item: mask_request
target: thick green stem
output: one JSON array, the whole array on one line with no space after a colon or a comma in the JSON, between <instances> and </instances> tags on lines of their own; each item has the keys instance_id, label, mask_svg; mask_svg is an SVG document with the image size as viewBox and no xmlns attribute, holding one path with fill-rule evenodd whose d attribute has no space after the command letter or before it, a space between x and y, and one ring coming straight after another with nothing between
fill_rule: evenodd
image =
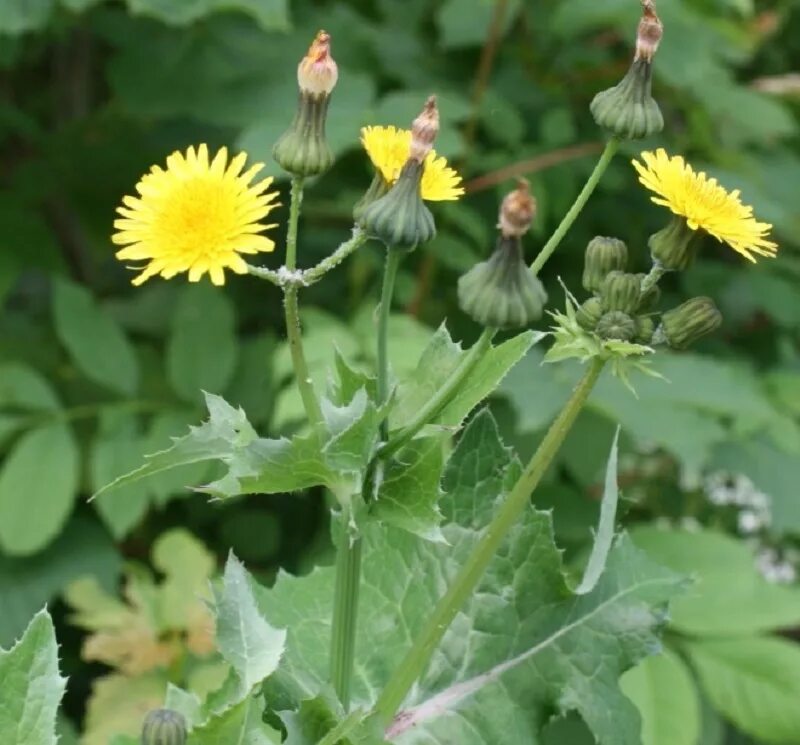
<instances>
[{"instance_id":1,"label":"thick green stem","mask_svg":"<svg viewBox=\"0 0 800 745\"><path fill-rule=\"evenodd\" d=\"M313 388L303 348L298 306L298 286L289 284L284 291L284 305L286 329L295 376L304 407L312 427L321 423L323 419L319 403ZM303 191L303 178L294 176L291 183L290 209L287 234L285 266L290 273L296 269L297 237L299 217Z\"/></svg>"},{"instance_id":2,"label":"thick green stem","mask_svg":"<svg viewBox=\"0 0 800 745\"><path fill-rule=\"evenodd\" d=\"M379 310L377 344L377 388L378 404L382 405L388 400L389 394L388 332L388 324L394 287L398 269L402 258L402 252L390 248L387 252ZM381 430L382 438L385 442L388 438L388 421L384 420Z\"/></svg>"},{"instance_id":3,"label":"thick green stem","mask_svg":"<svg viewBox=\"0 0 800 745\"><path fill-rule=\"evenodd\" d=\"M354 661L360 579L362 538L351 539L347 525L342 525L340 541L337 550L336 572L330 665L331 669L331 681L345 711L349 710L350 690Z\"/></svg>"},{"instance_id":4,"label":"thick green stem","mask_svg":"<svg viewBox=\"0 0 800 745\"><path fill-rule=\"evenodd\" d=\"M384 726L389 724L414 683L425 669L433 653L458 612L475 591L488 565L511 529L530 503L530 497L555 456L585 403L604 366L604 360L595 357L574 390L570 398L550 428L520 477L484 532L482 537L443 597L439 601L429 619L402 662L393 674L377 701L374 711Z\"/></svg>"},{"instance_id":5,"label":"thick green stem","mask_svg":"<svg viewBox=\"0 0 800 745\"><path fill-rule=\"evenodd\" d=\"M537 275L560 243L578 216L596 187L609 164L619 147L619 140L611 138L607 143L592 173L570 209L566 214L556 230L531 265L531 271Z\"/></svg>"},{"instance_id":6,"label":"thick green stem","mask_svg":"<svg viewBox=\"0 0 800 745\"><path fill-rule=\"evenodd\" d=\"M496 329L486 329L440 388L428 402L422 407L412 421L385 444L378 452L378 457L385 459L396 452L408 442L427 424L435 419L452 400L459 390L463 382L480 361L491 346L491 342L496 333Z\"/></svg>"}]
</instances>

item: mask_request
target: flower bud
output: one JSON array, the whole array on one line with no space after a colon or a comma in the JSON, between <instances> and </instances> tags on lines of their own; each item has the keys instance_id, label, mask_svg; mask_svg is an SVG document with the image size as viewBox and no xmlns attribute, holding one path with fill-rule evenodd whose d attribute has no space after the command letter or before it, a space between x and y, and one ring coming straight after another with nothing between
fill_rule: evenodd
<instances>
[{"instance_id":1,"label":"flower bud","mask_svg":"<svg viewBox=\"0 0 800 745\"><path fill-rule=\"evenodd\" d=\"M615 86L597 94L590 105L591 112L597 124L616 136L625 139L639 139L656 134L662 130L664 125L663 116L657 103L652 96L652 62L663 34L663 27L658 17L653 0L643 0L643 15L638 27L634 60L622 81Z\"/></svg>"},{"instance_id":2,"label":"flower bud","mask_svg":"<svg viewBox=\"0 0 800 745\"><path fill-rule=\"evenodd\" d=\"M651 236L648 243L653 261L658 263L663 269L673 271L685 270L691 263L696 252L696 232L691 229L684 218L675 215L666 227Z\"/></svg>"},{"instance_id":3,"label":"flower bud","mask_svg":"<svg viewBox=\"0 0 800 745\"><path fill-rule=\"evenodd\" d=\"M273 146L273 157L284 170L293 175L303 177L318 175L325 172L333 165L334 157L325 137L325 126L330 96L338 77L337 66L330 54L330 35L320 30L298 68L299 100L293 123Z\"/></svg>"},{"instance_id":4,"label":"flower bud","mask_svg":"<svg viewBox=\"0 0 800 745\"><path fill-rule=\"evenodd\" d=\"M493 328L506 328L526 326L541 317L547 295L540 281L534 275L524 261L519 237L499 237L496 250L486 262L479 263L459 279L458 286L459 305L464 312L480 324Z\"/></svg>"},{"instance_id":5,"label":"flower bud","mask_svg":"<svg viewBox=\"0 0 800 745\"><path fill-rule=\"evenodd\" d=\"M390 187L383 177L380 172L376 170L370 185L366 191L354 206L353 211L354 222L359 223L367 207L388 193Z\"/></svg>"},{"instance_id":6,"label":"flower bud","mask_svg":"<svg viewBox=\"0 0 800 745\"><path fill-rule=\"evenodd\" d=\"M576 313L576 319L579 325L584 329L588 331L594 330L603 313L601 300L597 297L591 297L580 306Z\"/></svg>"},{"instance_id":7,"label":"flower bud","mask_svg":"<svg viewBox=\"0 0 800 745\"><path fill-rule=\"evenodd\" d=\"M159 709L148 712L143 725L141 736L141 745L185 745L187 737L186 719L179 713L169 709Z\"/></svg>"},{"instance_id":8,"label":"flower bud","mask_svg":"<svg viewBox=\"0 0 800 745\"><path fill-rule=\"evenodd\" d=\"M625 243L619 239L598 236L592 239L587 246L585 256L584 268L582 280L583 287L589 292L598 292L605 278L613 270L624 270L627 263L627 248Z\"/></svg>"},{"instance_id":9,"label":"flower bud","mask_svg":"<svg viewBox=\"0 0 800 745\"><path fill-rule=\"evenodd\" d=\"M655 334L654 341L664 340L672 347L678 349L685 348L701 337L717 329L722 324L722 315L710 298L706 297L696 297L663 314L660 325Z\"/></svg>"},{"instance_id":10,"label":"flower bud","mask_svg":"<svg viewBox=\"0 0 800 745\"><path fill-rule=\"evenodd\" d=\"M536 201L530 193L529 183L524 179L518 179L517 188L504 198L500 209L498 227L502 236L507 238L523 236L529 229L536 214Z\"/></svg>"},{"instance_id":11,"label":"flower bud","mask_svg":"<svg viewBox=\"0 0 800 745\"><path fill-rule=\"evenodd\" d=\"M603 339L612 339L626 341L632 340L636 332L636 325L634 320L629 314L615 310L605 313L599 320L595 328L595 333Z\"/></svg>"},{"instance_id":12,"label":"flower bud","mask_svg":"<svg viewBox=\"0 0 800 745\"><path fill-rule=\"evenodd\" d=\"M621 311L632 315L638 308L640 299L640 291L641 281L637 275L618 271L612 271L606 277L601 287L600 296L603 311Z\"/></svg>"},{"instance_id":13,"label":"flower bud","mask_svg":"<svg viewBox=\"0 0 800 745\"><path fill-rule=\"evenodd\" d=\"M635 318L635 331L634 340L639 343L645 344L649 344L653 337L655 329L655 323L651 316L639 316Z\"/></svg>"},{"instance_id":14,"label":"flower bud","mask_svg":"<svg viewBox=\"0 0 800 745\"><path fill-rule=\"evenodd\" d=\"M431 240L436 234L433 216L422 200L420 192L420 184L424 165L409 157L397 181L385 195L367 205L363 210L359 224L368 235L384 242L388 248L411 252L419 244Z\"/></svg>"}]
</instances>

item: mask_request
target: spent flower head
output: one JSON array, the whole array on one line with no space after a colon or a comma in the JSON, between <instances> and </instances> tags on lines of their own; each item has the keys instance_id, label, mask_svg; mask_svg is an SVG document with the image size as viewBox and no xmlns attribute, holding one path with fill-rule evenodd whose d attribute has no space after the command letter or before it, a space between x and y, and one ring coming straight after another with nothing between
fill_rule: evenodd
<instances>
[{"instance_id":1,"label":"spent flower head","mask_svg":"<svg viewBox=\"0 0 800 745\"><path fill-rule=\"evenodd\" d=\"M528 181L521 178L517 180L517 188L505 196L502 202L499 214L498 227L502 236L507 238L512 237L520 237L528 231L536 214L537 206L535 198L531 195Z\"/></svg>"},{"instance_id":2,"label":"spent flower head","mask_svg":"<svg viewBox=\"0 0 800 745\"><path fill-rule=\"evenodd\" d=\"M338 77L338 67L331 54L331 36L323 30L319 30L306 55L299 63L297 73L298 84L301 91L317 95L329 95L337 83Z\"/></svg>"},{"instance_id":3,"label":"spent flower head","mask_svg":"<svg viewBox=\"0 0 800 745\"><path fill-rule=\"evenodd\" d=\"M635 61L641 60L652 62L663 35L663 25L657 14L654 0L642 0L642 6L643 14L637 29Z\"/></svg>"},{"instance_id":4,"label":"spent flower head","mask_svg":"<svg viewBox=\"0 0 800 745\"><path fill-rule=\"evenodd\" d=\"M642 184L656 195L651 198L654 203L666 207L675 215L682 219L691 231L703 231L726 243L750 261L756 262L755 255L774 257L777 252L777 244L767 239L773 225L757 221L754 216L752 207L741 203L739 190L729 192L718 183L716 179L708 177L705 172L696 173L681 156L669 156L663 148L653 152L641 152L642 162L632 161Z\"/></svg>"},{"instance_id":5,"label":"spent flower head","mask_svg":"<svg viewBox=\"0 0 800 745\"><path fill-rule=\"evenodd\" d=\"M202 143L198 148L189 147L185 154L177 150L166 159L166 170L156 165L135 185L139 196L125 196L117 212L122 216L114 222L113 242L124 247L115 254L121 260L141 263L132 284L139 285L156 274L168 279L186 271L190 282L196 282L207 272L215 286L225 284L225 269L241 274L248 273L247 265L241 255L272 251L275 243L260 232L275 225L261 222L277 205L277 192L268 191L273 181L269 177L253 184L253 179L264 166L257 162L244 172L247 155L242 152L228 162L227 148L222 147L211 160L207 146Z\"/></svg>"}]
</instances>

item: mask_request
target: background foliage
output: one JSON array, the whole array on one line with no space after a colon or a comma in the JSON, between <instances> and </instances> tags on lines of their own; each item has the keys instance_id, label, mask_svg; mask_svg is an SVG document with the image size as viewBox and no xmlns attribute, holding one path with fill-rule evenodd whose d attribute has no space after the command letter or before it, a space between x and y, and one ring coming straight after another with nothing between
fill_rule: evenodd
<instances>
[{"instance_id":1,"label":"background foliage","mask_svg":"<svg viewBox=\"0 0 800 745\"><path fill-rule=\"evenodd\" d=\"M490 250L498 200L514 174L528 174L540 207L529 252L556 224L593 165L603 143L587 111L592 95L621 77L628 63L639 4L634 0L295 0L91 0L4 0L0 5L0 611L0 646L9 647L46 601L55 612L67 687L65 741L104 742L117 723L134 720L166 679L201 693L213 684L190 598L171 594L176 577L201 588L230 548L268 584L279 567L301 573L331 554L325 496L316 491L211 504L184 488L215 477L203 463L151 478L89 504L88 495L203 418L201 389L243 406L259 432L291 432L302 414L298 395L287 385L290 366L276 289L247 277L232 277L225 290L156 280L134 291L109 242L114 207L146 168L177 148L201 141L245 148L278 176L268 152L294 111L294 67L318 27L331 31L341 72L328 127L339 162L306 194L300 262L313 264L348 235L351 207L370 180L357 135L364 123L407 125L426 95L437 92L444 121L438 149L457 162L469 181L466 199L436 208L440 236L403 267L392 339L394 369L410 372L434 329L446 318L454 337L470 342L479 332L455 306L455 279ZM800 651L792 639L800 625L800 592L795 585L796 538L800 531L800 372L798 95L800 9L794 0L661 0L666 35L657 59L655 91L668 123L659 141L743 192L761 218L774 222L780 258L751 267L710 240L693 270L667 281L667 300L709 293L726 316L723 331L692 354L660 357L658 368L672 382L638 380L636 400L614 380L602 381L536 501L554 509L556 539L577 562L586 551L615 421L623 425L620 478L626 522L634 542L667 568L697 576L692 592L674 605L666 653L627 674L624 687L643 715L645 745L800 742ZM382 256L369 245L333 275L304 294L311 373L322 384L335 343L348 358L370 362L372 315ZM620 235L644 270L646 238L664 218L638 189L626 157L619 157L545 273L552 304L562 303L556 276L577 287L584 245L595 234ZM577 368L539 365L543 351L537 345L506 379L493 404L505 437L527 455L573 383ZM120 654L91 655L91 641L133 618L164 654L147 670L131 670ZM548 725L551 741L582 743L582 723L571 718ZM143 584L160 598L157 614L136 599ZM177 672L170 654L191 660ZM280 251L265 262L279 266Z\"/></svg>"}]
</instances>

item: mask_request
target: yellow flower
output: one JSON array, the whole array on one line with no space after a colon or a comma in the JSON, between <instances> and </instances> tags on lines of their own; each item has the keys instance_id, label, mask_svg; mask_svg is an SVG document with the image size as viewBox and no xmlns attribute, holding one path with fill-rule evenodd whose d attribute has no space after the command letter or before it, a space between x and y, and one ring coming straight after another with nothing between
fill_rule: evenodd
<instances>
[{"instance_id":1,"label":"yellow flower","mask_svg":"<svg viewBox=\"0 0 800 745\"><path fill-rule=\"evenodd\" d=\"M708 178L705 172L695 173L681 156L670 157L663 148L654 152L644 152L640 155L645 164L633 160L633 164L639 174L641 183L658 196L651 197L654 203L667 207L675 214L684 218L689 228L693 230L703 230L722 242L726 242L736 251L752 262L756 261L754 254L771 257L777 254L777 244L767 239L772 225L756 221L752 207L741 203L739 190L728 192L713 178Z\"/></svg>"},{"instance_id":2,"label":"yellow flower","mask_svg":"<svg viewBox=\"0 0 800 745\"><path fill-rule=\"evenodd\" d=\"M410 130L404 130L394 127L370 126L361 129L361 141L374 166L381 174L387 183L391 185L398 179L401 169L408 159L410 152L412 134ZM424 200L435 201L456 200L465 193L461 185L462 178L454 169L448 167L446 158L436 156L435 151L431 151L425 159L423 175L421 181L421 195Z\"/></svg>"},{"instance_id":3,"label":"yellow flower","mask_svg":"<svg viewBox=\"0 0 800 745\"><path fill-rule=\"evenodd\" d=\"M227 148L221 148L210 162L207 145L203 144L197 148L189 147L185 155L177 150L168 157L166 170L156 165L136 185L138 196L126 196L117 211L122 217L114 222L115 232L111 241L124 247L115 254L119 259L145 262L132 283L137 286L156 274L168 279L182 272L188 272L189 282L196 282L207 272L215 285L224 285L226 268L240 274L247 273L247 265L241 255L274 250L274 242L259 233L272 226L261 222L277 205L274 201L278 193L267 191L272 182L271 178L251 183L264 164L255 164L242 173L248 155L241 153L228 162Z\"/></svg>"}]
</instances>

